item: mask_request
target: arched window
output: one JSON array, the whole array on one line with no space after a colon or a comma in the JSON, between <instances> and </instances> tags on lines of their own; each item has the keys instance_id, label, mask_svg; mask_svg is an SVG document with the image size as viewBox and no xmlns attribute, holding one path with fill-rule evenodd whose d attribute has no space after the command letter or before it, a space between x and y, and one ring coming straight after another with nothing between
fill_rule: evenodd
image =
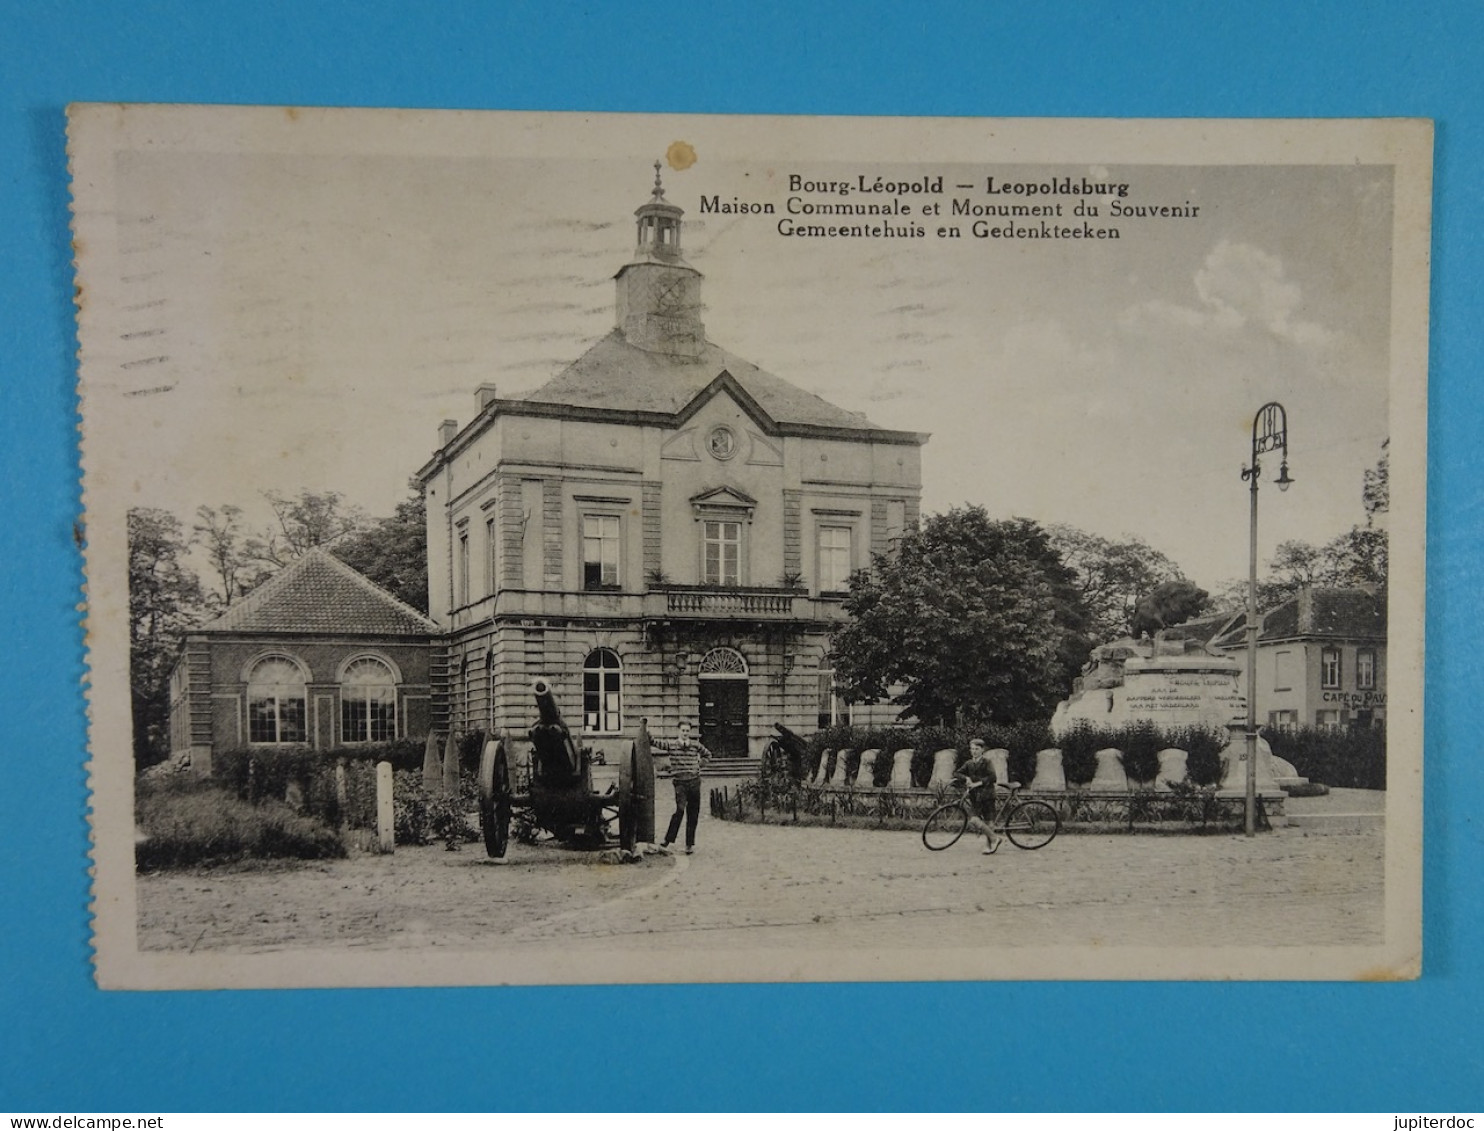
<instances>
[{"instance_id":1,"label":"arched window","mask_svg":"<svg viewBox=\"0 0 1484 1131\"><path fill-rule=\"evenodd\" d=\"M256 663L249 677L247 692L250 742L256 744L279 744L306 742L306 690L303 672L295 663L285 657L268 657Z\"/></svg>"},{"instance_id":2,"label":"arched window","mask_svg":"<svg viewBox=\"0 0 1484 1131\"><path fill-rule=\"evenodd\" d=\"M342 741L352 743L388 741L396 737L396 676L386 664L372 656L353 660L345 669L341 680Z\"/></svg>"},{"instance_id":3,"label":"arched window","mask_svg":"<svg viewBox=\"0 0 1484 1131\"><path fill-rule=\"evenodd\" d=\"M584 663L584 731L591 733L616 733L622 730L621 687L622 676L620 659L612 649L600 648L588 654Z\"/></svg>"}]
</instances>

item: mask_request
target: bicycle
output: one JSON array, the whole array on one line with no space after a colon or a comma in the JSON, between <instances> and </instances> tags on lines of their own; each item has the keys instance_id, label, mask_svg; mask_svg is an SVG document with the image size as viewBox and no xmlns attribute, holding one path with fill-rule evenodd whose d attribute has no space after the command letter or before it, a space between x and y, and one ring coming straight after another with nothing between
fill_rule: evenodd
<instances>
[{"instance_id":1,"label":"bicycle","mask_svg":"<svg viewBox=\"0 0 1484 1131\"><path fill-rule=\"evenodd\" d=\"M1060 830L1060 817L1055 807L1039 799L1017 800L1021 783L995 784L1007 794L987 830L996 837L1001 833L1019 848L1029 850L1039 849L1050 843ZM969 798L986 782L960 777L965 784L961 795L955 800L939 806L926 819L922 832L923 842L930 851L946 850L959 840L973 820L983 829L985 823L970 809ZM998 847L997 841L991 840L991 852Z\"/></svg>"}]
</instances>

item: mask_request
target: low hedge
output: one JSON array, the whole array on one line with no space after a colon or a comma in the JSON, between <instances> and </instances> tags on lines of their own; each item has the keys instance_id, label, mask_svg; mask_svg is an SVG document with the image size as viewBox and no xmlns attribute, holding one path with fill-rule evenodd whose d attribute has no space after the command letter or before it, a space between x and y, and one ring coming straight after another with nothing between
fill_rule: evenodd
<instances>
[{"instance_id":1,"label":"low hedge","mask_svg":"<svg viewBox=\"0 0 1484 1131\"><path fill-rule=\"evenodd\" d=\"M319 819L297 812L283 801L266 801L255 804L244 801L212 781L192 775L175 775L167 778L136 780L135 815L142 837L135 846L136 869L145 871L257 859L320 859L344 857L347 853L339 833Z\"/></svg>"},{"instance_id":2,"label":"low hedge","mask_svg":"<svg viewBox=\"0 0 1484 1131\"><path fill-rule=\"evenodd\" d=\"M1339 730L1305 727L1289 730L1267 729L1262 733L1275 755L1291 763L1299 775L1332 787L1382 790L1386 789L1386 742L1384 729L1355 729Z\"/></svg>"},{"instance_id":3,"label":"low hedge","mask_svg":"<svg viewBox=\"0 0 1484 1131\"><path fill-rule=\"evenodd\" d=\"M451 833L462 839L458 815L477 811L477 768L483 735L478 731L458 743L461 766L459 798L452 802L426 792L421 774L426 744L409 740L317 750L306 747L237 748L216 754L213 761L213 779L240 800L254 805L296 798L291 807L334 827L376 829L376 764L385 760L393 765L394 824L398 844L425 844ZM345 803L342 808L335 780L335 768L342 758L345 763Z\"/></svg>"}]
</instances>

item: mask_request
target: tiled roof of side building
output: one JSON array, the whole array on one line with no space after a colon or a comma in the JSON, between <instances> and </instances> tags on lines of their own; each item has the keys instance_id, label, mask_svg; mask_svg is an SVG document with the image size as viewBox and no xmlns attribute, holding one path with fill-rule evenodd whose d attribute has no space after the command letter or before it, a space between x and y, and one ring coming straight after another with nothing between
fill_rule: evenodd
<instances>
[{"instance_id":1,"label":"tiled roof of side building","mask_svg":"<svg viewBox=\"0 0 1484 1131\"><path fill-rule=\"evenodd\" d=\"M1387 629L1387 611L1385 594L1357 588L1312 590L1305 631L1316 635L1346 637L1385 636Z\"/></svg>"},{"instance_id":2,"label":"tiled roof of side building","mask_svg":"<svg viewBox=\"0 0 1484 1131\"><path fill-rule=\"evenodd\" d=\"M323 549L317 547L267 581L215 619L194 630L202 632L320 632L338 634L401 636L426 636L438 631L435 623Z\"/></svg>"},{"instance_id":3,"label":"tiled roof of side building","mask_svg":"<svg viewBox=\"0 0 1484 1131\"><path fill-rule=\"evenodd\" d=\"M1322 638L1345 639L1385 638L1387 631L1386 595L1359 588L1307 588L1262 616L1260 640L1277 640L1297 638ZM1233 647L1245 642L1246 616L1240 613L1214 643L1223 647Z\"/></svg>"},{"instance_id":4,"label":"tiled roof of side building","mask_svg":"<svg viewBox=\"0 0 1484 1131\"><path fill-rule=\"evenodd\" d=\"M518 399L534 402L623 411L678 413L723 372L730 374L775 422L841 428L882 430L862 414L844 410L773 375L707 341L697 358L643 350L629 343L620 329L614 329L551 381Z\"/></svg>"}]
</instances>

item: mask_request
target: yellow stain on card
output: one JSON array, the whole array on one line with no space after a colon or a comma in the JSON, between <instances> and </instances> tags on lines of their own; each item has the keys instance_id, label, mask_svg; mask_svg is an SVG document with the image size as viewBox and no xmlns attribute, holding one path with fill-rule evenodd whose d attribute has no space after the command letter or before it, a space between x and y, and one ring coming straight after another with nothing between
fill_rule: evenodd
<instances>
[{"instance_id":1,"label":"yellow stain on card","mask_svg":"<svg viewBox=\"0 0 1484 1131\"><path fill-rule=\"evenodd\" d=\"M690 144L683 141L674 141L666 151L666 160L670 168L676 171L683 171L694 165L697 160L696 150Z\"/></svg>"}]
</instances>

